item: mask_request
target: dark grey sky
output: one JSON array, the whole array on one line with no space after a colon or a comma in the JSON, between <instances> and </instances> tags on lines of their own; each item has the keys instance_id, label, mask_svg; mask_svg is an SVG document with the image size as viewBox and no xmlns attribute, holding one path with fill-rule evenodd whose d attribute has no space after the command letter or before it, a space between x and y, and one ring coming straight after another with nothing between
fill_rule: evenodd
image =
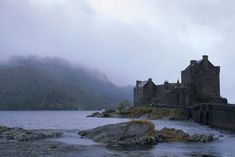
<instances>
[{"instance_id":1,"label":"dark grey sky","mask_svg":"<svg viewBox=\"0 0 235 157\"><path fill-rule=\"evenodd\" d=\"M58 56L66 59L74 63L83 64L103 72L115 83L119 85L134 84L136 79L145 79L151 76L157 84L162 83L166 80L174 83L180 76L180 71L187 67L191 59L201 59L202 54L207 54L213 63L221 66L221 95L228 97L230 101L235 102L235 97L233 93L235 88L235 75L232 70L235 66L235 1L227 0L0 0L0 57L4 59L12 55L28 55L51 56Z\"/></svg>"}]
</instances>

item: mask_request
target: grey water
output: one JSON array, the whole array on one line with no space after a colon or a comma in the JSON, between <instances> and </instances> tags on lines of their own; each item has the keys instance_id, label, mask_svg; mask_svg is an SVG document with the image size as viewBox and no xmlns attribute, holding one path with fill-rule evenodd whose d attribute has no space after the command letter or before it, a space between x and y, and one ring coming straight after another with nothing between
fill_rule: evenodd
<instances>
[{"instance_id":1,"label":"grey water","mask_svg":"<svg viewBox=\"0 0 235 157\"><path fill-rule=\"evenodd\" d=\"M58 129L64 131L64 136L60 138L56 139L56 141L63 142L68 144L90 146L99 145L99 144L87 139L80 138L78 134L78 130L83 130L88 129L107 124L112 124L127 121L131 119L111 118L89 118L85 116L89 115L95 111L0 111L0 126L17 127L21 127L27 129ZM155 125L155 129L161 129L165 127L180 129L190 134L211 134L220 139L212 143L183 143L179 142L165 143L159 144L152 147L141 148L135 147L122 147L104 148L106 149L118 152L137 152L146 154L150 154L150 156L186 156L192 156L223 157L235 157L235 133L230 132L219 129L211 128L207 126L201 125L191 121L181 121L159 120L151 120Z\"/></svg>"}]
</instances>

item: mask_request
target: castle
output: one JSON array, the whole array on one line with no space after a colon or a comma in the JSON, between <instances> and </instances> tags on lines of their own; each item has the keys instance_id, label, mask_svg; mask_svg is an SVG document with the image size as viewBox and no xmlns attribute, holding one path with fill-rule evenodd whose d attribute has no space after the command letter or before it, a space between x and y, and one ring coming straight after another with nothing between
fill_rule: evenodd
<instances>
[{"instance_id":1,"label":"castle","mask_svg":"<svg viewBox=\"0 0 235 157\"><path fill-rule=\"evenodd\" d=\"M198 61L194 60L191 60L189 65L185 70L181 71L181 84L178 80L177 83L170 83L166 81L161 85L156 85L150 77L147 81L136 81L136 85L134 88L134 106L147 105L166 105L179 106L186 107L198 103L227 103L227 99L220 97L220 66L215 66L208 60L208 56L204 55L202 59Z\"/></svg>"}]
</instances>

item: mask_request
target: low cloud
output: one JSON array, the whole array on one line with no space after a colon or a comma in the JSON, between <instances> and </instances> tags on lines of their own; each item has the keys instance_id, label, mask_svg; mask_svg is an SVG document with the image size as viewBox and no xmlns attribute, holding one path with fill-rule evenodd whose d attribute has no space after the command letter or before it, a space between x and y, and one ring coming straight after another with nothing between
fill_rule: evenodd
<instances>
[{"instance_id":1,"label":"low cloud","mask_svg":"<svg viewBox=\"0 0 235 157\"><path fill-rule=\"evenodd\" d=\"M180 71L187 67L190 59L201 59L202 54L208 54L213 64L221 66L221 81L222 95L229 98L232 102L235 102L235 98L232 94L235 87L235 75L231 73L234 64L235 23L235 2L226 0L177 0L173 1L169 0L151 0L147 1L141 0L71 0L20 0L0 0L0 57L4 59L12 55L28 55L51 56L57 56L65 58L74 63L80 63L97 69L107 74L109 78L119 85L134 84L136 79L145 79L151 76L157 84L162 83L165 79L174 82L180 77Z\"/></svg>"}]
</instances>

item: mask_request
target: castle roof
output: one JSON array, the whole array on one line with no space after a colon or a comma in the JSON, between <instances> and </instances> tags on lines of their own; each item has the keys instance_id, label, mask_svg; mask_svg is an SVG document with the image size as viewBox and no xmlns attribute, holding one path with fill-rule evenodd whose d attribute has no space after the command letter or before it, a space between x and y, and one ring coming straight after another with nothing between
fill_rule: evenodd
<instances>
[{"instance_id":1,"label":"castle roof","mask_svg":"<svg viewBox=\"0 0 235 157\"><path fill-rule=\"evenodd\" d=\"M204 60L202 59L200 60L198 60L197 63L199 64Z\"/></svg>"},{"instance_id":2,"label":"castle roof","mask_svg":"<svg viewBox=\"0 0 235 157\"><path fill-rule=\"evenodd\" d=\"M183 71L188 70L192 68L197 68L195 67L203 66L204 62L208 62L209 64L208 65L212 67L214 67L214 65L208 60L208 56L203 56L203 59L197 61L195 60L191 60L191 61L190 65Z\"/></svg>"},{"instance_id":3,"label":"castle roof","mask_svg":"<svg viewBox=\"0 0 235 157\"><path fill-rule=\"evenodd\" d=\"M138 85L138 87L144 87L148 82L148 80L144 81L141 81Z\"/></svg>"}]
</instances>

